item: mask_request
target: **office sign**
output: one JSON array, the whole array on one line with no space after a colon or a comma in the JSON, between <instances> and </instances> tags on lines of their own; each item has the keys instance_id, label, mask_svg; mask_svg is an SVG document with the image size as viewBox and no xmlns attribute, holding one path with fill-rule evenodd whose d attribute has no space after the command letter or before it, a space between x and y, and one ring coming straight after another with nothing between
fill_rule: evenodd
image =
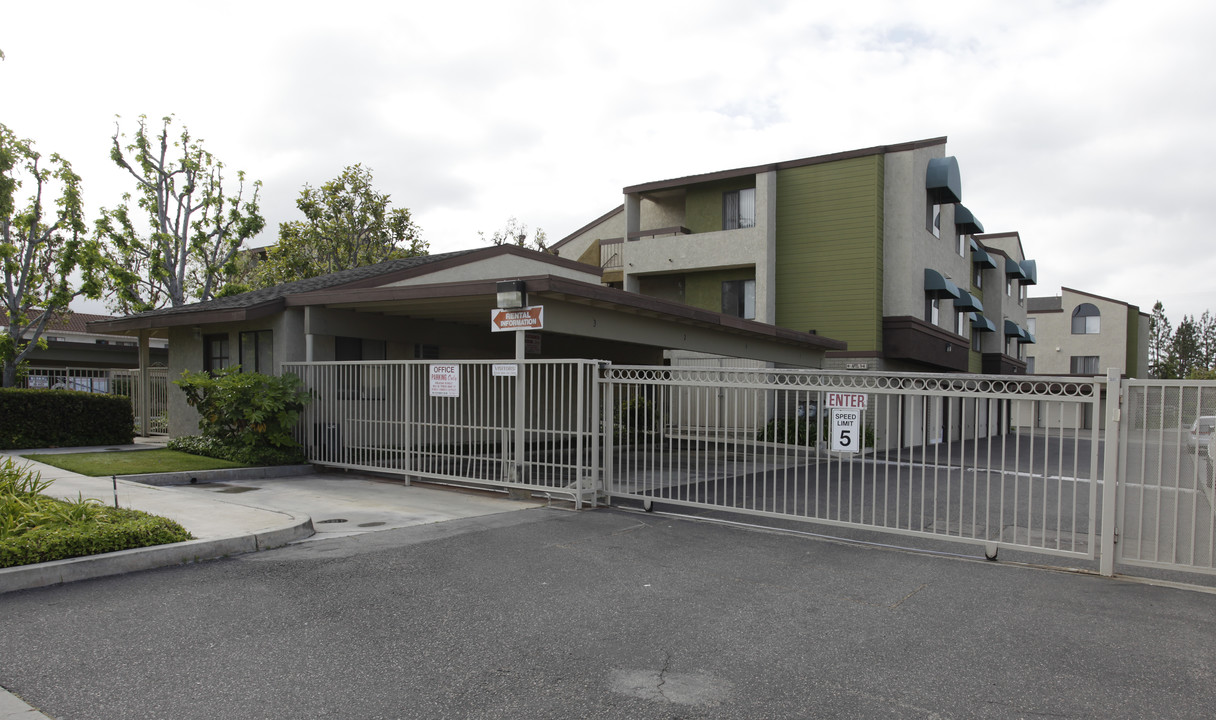
<instances>
[{"instance_id":1,"label":"office sign","mask_svg":"<svg viewBox=\"0 0 1216 720\"><path fill-rule=\"evenodd\" d=\"M460 386L459 365L451 364L431 364L429 368L429 396L434 397L460 397Z\"/></svg>"}]
</instances>

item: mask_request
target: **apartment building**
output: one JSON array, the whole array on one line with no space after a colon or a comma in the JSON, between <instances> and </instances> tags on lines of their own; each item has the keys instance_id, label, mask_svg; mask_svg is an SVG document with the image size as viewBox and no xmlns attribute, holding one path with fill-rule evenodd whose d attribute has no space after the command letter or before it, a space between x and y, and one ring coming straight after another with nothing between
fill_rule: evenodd
<instances>
[{"instance_id":1,"label":"apartment building","mask_svg":"<svg viewBox=\"0 0 1216 720\"><path fill-rule=\"evenodd\" d=\"M1149 324L1150 316L1128 303L1063 286L1058 296L1027 299L1028 330L1035 334L1038 341L1027 356L1028 372L1044 375L1105 375L1109 369L1116 369L1122 376L1142 378L1147 377Z\"/></svg>"},{"instance_id":2,"label":"apartment building","mask_svg":"<svg viewBox=\"0 0 1216 720\"><path fill-rule=\"evenodd\" d=\"M847 350L829 352L824 366L842 369L1021 373L1025 371L1025 346L1035 341L1026 328L1026 287L1038 281L1035 261L1026 259L1018 233L988 233L963 200L961 175L957 158L947 155L945 137L644 183L623 188L624 203L560 240L552 248L559 256L601 266L605 285L848 342Z\"/></svg>"}]
</instances>

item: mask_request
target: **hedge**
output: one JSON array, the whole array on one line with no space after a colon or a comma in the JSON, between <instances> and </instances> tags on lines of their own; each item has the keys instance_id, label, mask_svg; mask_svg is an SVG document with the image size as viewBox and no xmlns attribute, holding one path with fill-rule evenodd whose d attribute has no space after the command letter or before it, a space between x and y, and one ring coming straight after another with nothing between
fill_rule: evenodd
<instances>
[{"instance_id":1,"label":"hedge","mask_svg":"<svg viewBox=\"0 0 1216 720\"><path fill-rule=\"evenodd\" d=\"M193 538L189 532L172 520L129 509L106 507L101 521L69 526L59 525L38 527L20 535L0 540L0 568L52 561L115 551L185 541Z\"/></svg>"},{"instance_id":2,"label":"hedge","mask_svg":"<svg viewBox=\"0 0 1216 720\"><path fill-rule=\"evenodd\" d=\"M2 388L0 392L0 449L71 447L124 444L132 443L134 434L134 419L130 401L128 397L64 390Z\"/></svg>"}]
</instances>

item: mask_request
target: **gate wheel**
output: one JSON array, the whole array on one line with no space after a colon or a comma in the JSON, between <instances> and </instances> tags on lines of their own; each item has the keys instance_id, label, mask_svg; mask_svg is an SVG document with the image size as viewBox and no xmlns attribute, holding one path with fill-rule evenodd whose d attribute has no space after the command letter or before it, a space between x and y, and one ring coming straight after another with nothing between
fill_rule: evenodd
<instances>
[{"instance_id":1,"label":"gate wheel","mask_svg":"<svg viewBox=\"0 0 1216 720\"><path fill-rule=\"evenodd\" d=\"M653 501L649 499L643 499L642 504L643 510L648 513L653 512Z\"/></svg>"}]
</instances>

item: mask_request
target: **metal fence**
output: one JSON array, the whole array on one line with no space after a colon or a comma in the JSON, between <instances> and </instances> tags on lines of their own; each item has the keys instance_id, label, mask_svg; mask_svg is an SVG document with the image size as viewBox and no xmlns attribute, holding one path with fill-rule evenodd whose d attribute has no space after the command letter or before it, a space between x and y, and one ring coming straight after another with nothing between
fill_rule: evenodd
<instances>
[{"instance_id":1,"label":"metal fence","mask_svg":"<svg viewBox=\"0 0 1216 720\"><path fill-rule=\"evenodd\" d=\"M140 370L123 368L30 367L22 379L25 388L62 389L126 396L131 399L136 428L141 428L141 391ZM166 368L149 368L149 431L154 434L168 434L168 393L169 387L168 372Z\"/></svg>"},{"instance_id":2,"label":"metal fence","mask_svg":"<svg viewBox=\"0 0 1216 720\"><path fill-rule=\"evenodd\" d=\"M1069 556L1095 557L1099 459L1098 427L1085 428L1100 404L1100 383L1068 378L994 378L990 376L853 373L774 370L721 370L616 366L606 370L604 407L612 412L612 433L606 433L605 475L608 495L876 530ZM865 396L857 452L832 452L827 407L834 393Z\"/></svg>"},{"instance_id":3,"label":"metal fence","mask_svg":"<svg viewBox=\"0 0 1216 720\"><path fill-rule=\"evenodd\" d=\"M332 466L399 473L405 476L523 488L571 497L577 506L596 500L599 471L599 410L595 388L597 363L591 360L503 362L483 361L421 361L284 363L283 370L300 376L313 395L297 427L297 436L311 461Z\"/></svg>"},{"instance_id":4,"label":"metal fence","mask_svg":"<svg viewBox=\"0 0 1216 720\"><path fill-rule=\"evenodd\" d=\"M1118 504L1116 559L1118 563L1172 569L1180 568L1208 573L1216 572L1216 501L1213 491L1214 469L1211 445L1216 418L1216 382L1128 380L1123 382L1121 430L1119 439Z\"/></svg>"}]
</instances>

